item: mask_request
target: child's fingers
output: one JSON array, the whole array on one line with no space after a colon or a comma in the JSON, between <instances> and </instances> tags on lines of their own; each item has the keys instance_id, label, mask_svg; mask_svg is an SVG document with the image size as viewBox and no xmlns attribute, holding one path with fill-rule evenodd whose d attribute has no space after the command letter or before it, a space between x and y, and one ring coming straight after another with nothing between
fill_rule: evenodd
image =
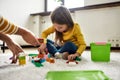
<instances>
[{"instance_id":1,"label":"child's fingers","mask_svg":"<svg viewBox=\"0 0 120 80\"><path fill-rule=\"evenodd\" d=\"M72 56L70 54L68 57L68 60L72 60Z\"/></svg>"},{"instance_id":2,"label":"child's fingers","mask_svg":"<svg viewBox=\"0 0 120 80\"><path fill-rule=\"evenodd\" d=\"M75 58L76 57L72 54L68 56L68 60L74 60Z\"/></svg>"},{"instance_id":3,"label":"child's fingers","mask_svg":"<svg viewBox=\"0 0 120 80\"><path fill-rule=\"evenodd\" d=\"M41 50L40 46L38 49L39 53Z\"/></svg>"}]
</instances>

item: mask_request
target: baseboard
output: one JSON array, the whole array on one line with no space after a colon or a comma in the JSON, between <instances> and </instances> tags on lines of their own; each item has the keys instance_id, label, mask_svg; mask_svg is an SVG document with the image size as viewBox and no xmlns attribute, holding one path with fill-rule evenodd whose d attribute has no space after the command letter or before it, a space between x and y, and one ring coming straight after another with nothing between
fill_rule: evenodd
<instances>
[{"instance_id":1,"label":"baseboard","mask_svg":"<svg viewBox=\"0 0 120 80\"><path fill-rule=\"evenodd\" d=\"M30 45L21 45L22 48L38 48L40 46L35 46L37 47ZM111 47L111 50L120 50L120 47ZM8 47L6 46L0 48L2 49L5 48L3 49L8 49ZM88 46L87 45L86 50L90 50L90 46Z\"/></svg>"},{"instance_id":2,"label":"baseboard","mask_svg":"<svg viewBox=\"0 0 120 80\"><path fill-rule=\"evenodd\" d=\"M34 47L36 46L28 45L21 45L22 48L37 48L39 46ZM1 49L8 49L8 47L6 46L2 46Z\"/></svg>"},{"instance_id":3,"label":"baseboard","mask_svg":"<svg viewBox=\"0 0 120 80\"><path fill-rule=\"evenodd\" d=\"M120 47L111 47L111 50L120 50ZM90 50L90 46L88 46L87 45L86 50Z\"/></svg>"}]
</instances>

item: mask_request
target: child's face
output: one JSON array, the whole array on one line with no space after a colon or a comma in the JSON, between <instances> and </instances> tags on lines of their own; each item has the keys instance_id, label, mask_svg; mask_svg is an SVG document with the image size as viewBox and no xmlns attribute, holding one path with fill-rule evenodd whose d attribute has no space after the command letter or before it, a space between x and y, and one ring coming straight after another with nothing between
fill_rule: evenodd
<instances>
[{"instance_id":1,"label":"child's face","mask_svg":"<svg viewBox=\"0 0 120 80\"><path fill-rule=\"evenodd\" d=\"M68 27L66 24L60 24L54 23L53 25L58 32L63 32L67 31Z\"/></svg>"}]
</instances>

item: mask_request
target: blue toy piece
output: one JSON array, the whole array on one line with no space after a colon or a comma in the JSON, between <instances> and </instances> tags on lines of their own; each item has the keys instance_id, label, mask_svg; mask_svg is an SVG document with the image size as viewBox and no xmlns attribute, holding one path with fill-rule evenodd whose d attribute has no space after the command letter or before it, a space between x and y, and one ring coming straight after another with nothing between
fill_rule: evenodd
<instances>
[{"instance_id":1,"label":"blue toy piece","mask_svg":"<svg viewBox=\"0 0 120 80\"><path fill-rule=\"evenodd\" d=\"M48 53L47 57L48 55L48 59L49 58L52 56Z\"/></svg>"},{"instance_id":2,"label":"blue toy piece","mask_svg":"<svg viewBox=\"0 0 120 80\"><path fill-rule=\"evenodd\" d=\"M42 63L46 61L44 58L42 59L40 59L40 63Z\"/></svg>"}]
</instances>

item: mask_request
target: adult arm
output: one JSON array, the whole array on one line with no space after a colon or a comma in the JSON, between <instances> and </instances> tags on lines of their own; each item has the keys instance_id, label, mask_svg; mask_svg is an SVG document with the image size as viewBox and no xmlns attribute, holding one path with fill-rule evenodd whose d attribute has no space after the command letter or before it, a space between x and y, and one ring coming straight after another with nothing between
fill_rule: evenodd
<instances>
[{"instance_id":1,"label":"adult arm","mask_svg":"<svg viewBox=\"0 0 120 80\"><path fill-rule=\"evenodd\" d=\"M28 43L34 46L40 45L39 44L39 43L37 39L34 34L30 31L24 28L18 27L18 30L15 34L22 36L23 39Z\"/></svg>"}]
</instances>

